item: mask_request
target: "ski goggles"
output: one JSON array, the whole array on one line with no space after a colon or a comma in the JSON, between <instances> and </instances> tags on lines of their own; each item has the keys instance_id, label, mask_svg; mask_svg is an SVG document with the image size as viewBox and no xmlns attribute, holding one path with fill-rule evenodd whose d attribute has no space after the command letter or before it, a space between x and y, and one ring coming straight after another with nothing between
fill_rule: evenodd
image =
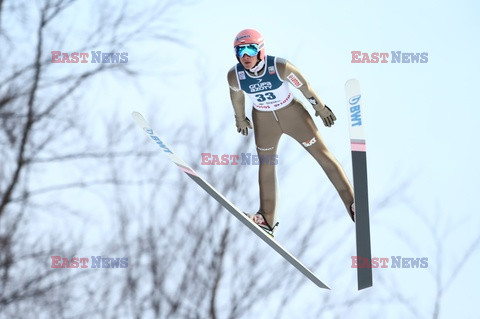
<instances>
[{"instance_id":1,"label":"ski goggles","mask_svg":"<svg viewBox=\"0 0 480 319\"><path fill-rule=\"evenodd\" d=\"M240 45L235 47L235 51L237 56L239 57L243 57L246 54L251 57L256 56L260 50L260 49L259 45L255 44L248 44L244 45Z\"/></svg>"}]
</instances>

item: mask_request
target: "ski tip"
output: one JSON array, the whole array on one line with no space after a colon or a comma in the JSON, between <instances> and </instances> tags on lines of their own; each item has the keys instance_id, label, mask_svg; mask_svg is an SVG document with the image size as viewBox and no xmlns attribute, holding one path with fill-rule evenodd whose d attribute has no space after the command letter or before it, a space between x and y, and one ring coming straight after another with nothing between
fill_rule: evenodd
<instances>
[{"instance_id":1,"label":"ski tip","mask_svg":"<svg viewBox=\"0 0 480 319\"><path fill-rule=\"evenodd\" d=\"M351 86L354 85L359 85L359 83L358 79L354 78L352 78L348 80L345 83L345 87Z\"/></svg>"},{"instance_id":2,"label":"ski tip","mask_svg":"<svg viewBox=\"0 0 480 319\"><path fill-rule=\"evenodd\" d=\"M140 117L144 117L141 115L142 114L136 111L133 111L131 114L132 118L135 118L133 119Z\"/></svg>"},{"instance_id":3,"label":"ski tip","mask_svg":"<svg viewBox=\"0 0 480 319\"><path fill-rule=\"evenodd\" d=\"M150 128L150 126L141 113L135 111L133 112L132 113L132 117L135 123L144 130Z\"/></svg>"}]
</instances>

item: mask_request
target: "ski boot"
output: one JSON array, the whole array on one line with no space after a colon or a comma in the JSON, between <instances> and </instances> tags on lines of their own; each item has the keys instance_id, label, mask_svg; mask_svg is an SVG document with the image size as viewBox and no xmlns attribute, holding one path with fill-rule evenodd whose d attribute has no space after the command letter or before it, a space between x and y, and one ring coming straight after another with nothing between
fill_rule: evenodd
<instances>
[{"instance_id":1,"label":"ski boot","mask_svg":"<svg viewBox=\"0 0 480 319\"><path fill-rule=\"evenodd\" d=\"M245 213L245 215L249 218L263 230L272 237L274 237L273 233L275 228L277 227L279 223L278 222L272 227L266 220L263 214L259 212L255 213L257 214L249 214Z\"/></svg>"},{"instance_id":2,"label":"ski boot","mask_svg":"<svg viewBox=\"0 0 480 319\"><path fill-rule=\"evenodd\" d=\"M352 203L350 207L349 215L354 223L355 221L355 203Z\"/></svg>"}]
</instances>

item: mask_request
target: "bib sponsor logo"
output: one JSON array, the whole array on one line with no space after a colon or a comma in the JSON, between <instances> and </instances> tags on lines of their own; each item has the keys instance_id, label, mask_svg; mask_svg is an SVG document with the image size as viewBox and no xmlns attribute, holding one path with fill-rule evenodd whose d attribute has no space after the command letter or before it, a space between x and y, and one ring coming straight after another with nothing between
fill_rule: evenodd
<instances>
[{"instance_id":1,"label":"bib sponsor logo","mask_svg":"<svg viewBox=\"0 0 480 319\"><path fill-rule=\"evenodd\" d=\"M283 106L289 103L292 99L292 95L290 92L287 97L282 101L280 103L274 104L274 108L275 107Z\"/></svg>"},{"instance_id":2,"label":"bib sponsor logo","mask_svg":"<svg viewBox=\"0 0 480 319\"><path fill-rule=\"evenodd\" d=\"M238 74L238 78L241 80L245 80L246 78L245 72L243 71L239 71Z\"/></svg>"},{"instance_id":3,"label":"bib sponsor logo","mask_svg":"<svg viewBox=\"0 0 480 319\"><path fill-rule=\"evenodd\" d=\"M249 85L250 92L257 92L261 91L270 90L272 89L272 83L270 82L260 82L263 80L259 79L258 81L259 81L258 83Z\"/></svg>"},{"instance_id":4,"label":"bib sponsor logo","mask_svg":"<svg viewBox=\"0 0 480 319\"><path fill-rule=\"evenodd\" d=\"M269 74L273 75L274 73L275 75L275 70L274 66L269 66L268 69Z\"/></svg>"}]
</instances>

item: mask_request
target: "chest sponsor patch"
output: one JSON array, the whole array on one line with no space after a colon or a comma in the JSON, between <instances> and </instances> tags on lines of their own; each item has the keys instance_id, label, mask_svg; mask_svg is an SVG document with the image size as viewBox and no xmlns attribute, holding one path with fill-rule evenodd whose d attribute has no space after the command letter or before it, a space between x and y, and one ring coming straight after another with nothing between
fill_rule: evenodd
<instances>
[{"instance_id":1,"label":"chest sponsor patch","mask_svg":"<svg viewBox=\"0 0 480 319\"><path fill-rule=\"evenodd\" d=\"M238 74L238 78L241 80L245 80L246 78L245 72L243 71L239 71Z\"/></svg>"},{"instance_id":2,"label":"chest sponsor patch","mask_svg":"<svg viewBox=\"0 0 480 319\"><path fill-rule=\"evenodd\" d=\"M275 70L274 66L269 66L268 69L269 74L273 75L274 73L275 75Z\"/></svg>"},{"instance_id":3,"label":"chest sponsor patch","mask_svg":"<svg viewBox=\"0 0 480 319\"><path fill-rule=\"evenodd\" d=\"M290 73L287 77L290 82L291 83L297 88L301 87L303 84L296 76L294 73Z\"/></svg>"}]
</instances>

